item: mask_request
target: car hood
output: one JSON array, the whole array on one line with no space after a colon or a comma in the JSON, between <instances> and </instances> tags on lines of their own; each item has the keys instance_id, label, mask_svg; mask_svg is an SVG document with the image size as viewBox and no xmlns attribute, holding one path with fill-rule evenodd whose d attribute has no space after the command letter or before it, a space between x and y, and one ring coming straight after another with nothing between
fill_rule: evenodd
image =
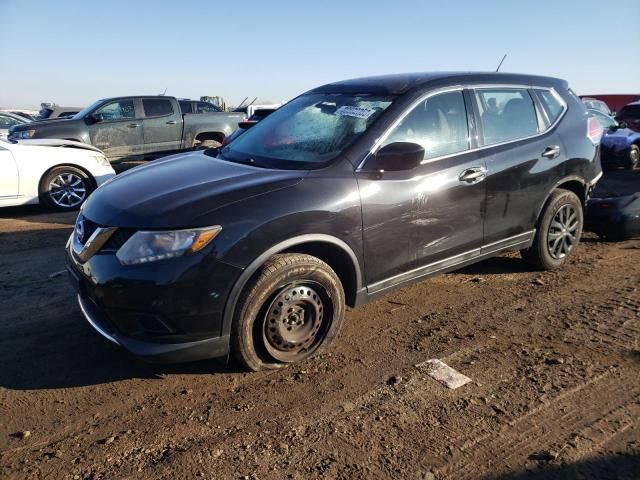
<instances>
[{"instance_id":1,"label":"car hood","mask_svg":"<svg viewBox=\"0 0 640 480\"><path fill-rule=\"evenodd\" d=\"M177 155L129 170L107 182L93 193L83 207L83 215L101 225L140 229L173 229L206 226L213 223L213 212L226 205L298 183L306 175L306 171L273 170L229 162L212 157L199 151Z\"/></svg>"},{"instance_id":2,"label":"car hood","mask_svg":"<svg viewBox=\"0 0 640 480\"><path fill-rule=\"evenodd\" d=\"M40 120L13 126L11 129L12 132L19 131L42 128L43 127L48 127L55 124L60 124L64 122L77 122L77 120L72 118L61 118L63 119Z\"/></svg>"},{"instance_id":3,"label":"car hood","mask_svg":"<svg viewBox=\"0 0 640 480\"><path fill-rule=\"evenodd\" d=\"M68 140L60 139L27 139L23 140L17 140L16 143L29 146L42 146L61 147L74 148L95 151L103 154L102 150L94 146L80 142Z\"/></svg>"},{"instance_id":4,"label":"car hood","mask_svg":"<svg viewBox=\"0 0 640 480\"><path fill-rule=\"evenodd\" d=\"M635 138L640 138L640 134L630 129L626 128L620 128L622 129L611 130L605 131L605 132L601 140L606 143L607 140L615 141L620 139L625 140Z\"/></svg>"}]
</instances>

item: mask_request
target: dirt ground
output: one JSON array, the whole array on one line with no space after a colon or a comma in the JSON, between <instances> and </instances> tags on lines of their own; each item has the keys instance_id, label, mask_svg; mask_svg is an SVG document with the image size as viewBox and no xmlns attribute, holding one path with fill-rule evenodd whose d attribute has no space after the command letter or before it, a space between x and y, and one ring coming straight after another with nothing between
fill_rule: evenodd
<instances>
[{"instance_id":1,"label":"dirt ground","mask_svg":"<svg viewBox=\"0 0 640 480\"><path fill-rule=\"evenodd\" d=\"M75 215L47 213L37 208L5 209L0 220L0 478L204 478L295 479L318 478L367 479L523 479L640 478L640 240L604 244L588 233L565 269L551 273L534 272L513 253L403 289L365 307L347 312L347 321L335 344L319 357L280 371L247 374L236 364L211 361L175 366L145 365L101 338L82 318L63 270L63 248ZM417 363L438 357L473 380L457 390L447 390L415 367Z\"/></svg>"}]
</instances>

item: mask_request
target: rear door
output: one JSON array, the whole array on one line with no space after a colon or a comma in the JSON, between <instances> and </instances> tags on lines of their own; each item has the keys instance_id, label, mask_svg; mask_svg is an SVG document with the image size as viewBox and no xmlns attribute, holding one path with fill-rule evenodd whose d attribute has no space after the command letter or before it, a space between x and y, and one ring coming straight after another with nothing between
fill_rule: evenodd
<instances>
[{"instance_id":1,"label":"rear door","mask_svg":"<svg viewBox=\"0 0 640 480\"><path fill-rule=\"evenodd\" d=\"M181 146L182 128L182 116L180 111L174 111L179 106L169 98L142 98L142 105L144 116L143 126L144 148L145 153L172 151L179 150Z\"/></svg>"},{"instance_id":2,"label":"rear door","mask_svg":"<svg viewBox=\"0 0 640 480\"><path fill-rule=\"evenodd\" d=\"M476 151L470 150L472 145L465 96L462 88L430 95L419 101L391 130L380 147L396 142L413 142L425 147L425 158L419 167L406 171L386 171L377 178L367 171L366 162L357 174L362 206L367 282L372 293L469 259L479 254L483 236L483 207L485 198L484 163Z\"/></svg>"},{"instance_id":3,"label":"rear door","mask_svg":"<svg viewBox=\"0 0 640 480\"><path fill-rule=\"evenodd\" d=\"M141 114L134 99L117 99L104 105L92 113L96 122L88 126L91 144L103 150L110 159L120 159L141 154L143 150L143 138Z\"/></svg>"},{"instance_id":4,"label":"rear door","mask_svg":"<svg viewBox=\"0 0 640 480\"><path fill-rule=\"evenodd\" d=\"M486 188L487 194L484 230L484 243L487 248L495 248L529 240L535 227L539 210L558 176L557 170L566 161L566 153L559 136L551 126L559 117L565 104L560 105L551 123L534 101L533 94L527 87L487 87L475 88L472 92L479 133L479 147L487 168Z\"/></svg>"}]
</instances>

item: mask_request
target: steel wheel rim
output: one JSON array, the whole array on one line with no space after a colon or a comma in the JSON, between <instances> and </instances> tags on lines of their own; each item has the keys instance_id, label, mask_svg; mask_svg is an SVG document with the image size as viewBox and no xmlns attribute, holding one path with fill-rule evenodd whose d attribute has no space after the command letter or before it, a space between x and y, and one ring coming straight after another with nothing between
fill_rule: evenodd
<instances>
[{"instance_id":1,"label":"steel wheel rim","mask_svg":"<svg viewBox=\"0 0 640 480\"><path fill-rule=\"evenodd\" d=\"M85 185L83 179L77 174L68 172L57 175L49 184L49 196L56 205L66 208L75 207L81 204L85 199L87 194Z\"/></svg>"},{"instance_id":2,"label":"steel wheel rim","mask_svg":"<svg viewBox=\"0 0 640 480\"><path fill-rule=\"evenodd\" d=\"M555 259L561 259L566 257L572 250L576 244L578 239L579 218L577 210L573 205L567 204L559 208L554 216L549 228L547 243L550 255Z\"/></svg>"},{"instance_id":3,"label":"steel wheel rim","mask_svg":"<svg viewBox=\"0 0 640 480\"><path fill-rule=\"evenodd\" d=\"M318 347L325 335L332 314L327 310L330 302L325 290L321 285L315 282L295 282L280 288L270 304L264 315L262 332L263 342L268 353L275 359L282 362L295 362L307 356Z\"/></svg>"},{"instance_id":4,"label":"steel wheel rim","mask_svg":"<svg viewBox=\"0 0 640 480\"><path fill-rule=\"evenodd\" d=\"M630 151L630 159L633 165L637 164L640 159L640 149L633 149L633 147Z\"/></svg>"}]
</instances>

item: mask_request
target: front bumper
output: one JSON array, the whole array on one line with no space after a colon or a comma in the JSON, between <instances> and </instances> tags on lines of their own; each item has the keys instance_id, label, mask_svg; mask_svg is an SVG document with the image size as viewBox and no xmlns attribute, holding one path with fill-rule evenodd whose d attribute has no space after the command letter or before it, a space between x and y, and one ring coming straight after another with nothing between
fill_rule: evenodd
<instances>
[{"instance_id":1,"label":"front bumper","mask_svg":"<svg viewBox=\"0 0 640 480\"><path fill-rule=\"evenodd\" d=\"M137 266L121 266L113 252L97 253L83 263L76 259L70 245L66 252L68 274L75 290L81 311L92 327L105 338L144 360L156 363L176 363L225 356L229 349L229 337L222 334L222 321L227 295L242 269L210 259L207 255L196 255Z\"/></svg>"},{"instance_id":2,"label":"front bumper","mask_svg":"<svg viewBox=\"0 0 640 480\"><path fill-rule=\"evenodd\" d=\"M175 343L156 343L149 341L144 341L119 335L116 331L110 330L106 323L102 320L99 308L90 299L81 297L78 293L77 299L81 310L86 319L93 328L105 338L140 358L151 363L178 363L227 356L229 348L229 336L223 336L189 342Z\"/></svg>"},{"instance_id":3,"label":"front bumper","mask_svg":"<svg viewBox=\"0 0 640 480\"><path fill-rule=\"evenodd\" d=\"M623 166L628 162L629 156L629 146L609 146L601 145L601 162L604 167Z\"/></svg>"},{"instance_id":4,"label":"front bumper","mask_svg":"<svg viewBox=\"0 0 640 480\"><path fill-rule=\"evenodd\" d=\"M585 229L593 232L612 240L624 240L640 235L640 194L633 195L609 199L593 199L588 203L585 221Z\"/></svg>"}]
</instances>

